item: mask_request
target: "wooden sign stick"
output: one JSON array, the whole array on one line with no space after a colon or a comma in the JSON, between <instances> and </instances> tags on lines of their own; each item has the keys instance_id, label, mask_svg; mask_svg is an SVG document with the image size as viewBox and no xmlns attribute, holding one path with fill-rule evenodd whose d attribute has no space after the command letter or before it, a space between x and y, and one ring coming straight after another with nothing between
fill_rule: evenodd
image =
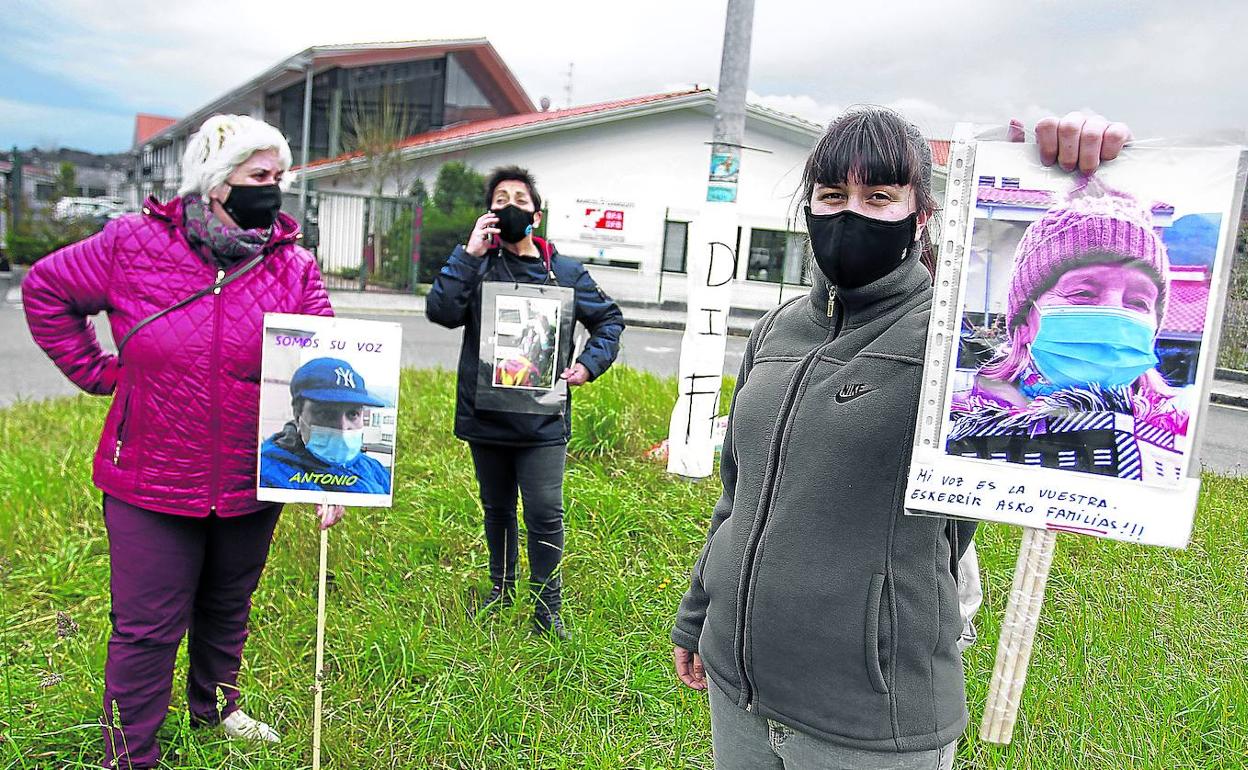
<instances>
[{"instance_id":1,"label":"wooden sign stick","mask_svg":"<svg viewBox=\"0 0 1248 770\"><path fill-rule=\"evenodd\" d=\"M1020 704L1055 547L1056 532L1025 527L1011 592L1000 634L995 665L980 732L982 741L1004 744L1010 743Z\"/></svg>"},{"instance_id":2,"label":"wooden sign stick","mask_svg":"<svg viewBox=\"0 0 1248 770\"><path fill-rule=\"evenodd\" d=\"M313 749L312 770L320 770L321 762L322 703L324 676L324 644L326 620L326 594L327 570L328 529L320 529L320 536L316 638L314 700Z\"/></svg>"}]
</instances>

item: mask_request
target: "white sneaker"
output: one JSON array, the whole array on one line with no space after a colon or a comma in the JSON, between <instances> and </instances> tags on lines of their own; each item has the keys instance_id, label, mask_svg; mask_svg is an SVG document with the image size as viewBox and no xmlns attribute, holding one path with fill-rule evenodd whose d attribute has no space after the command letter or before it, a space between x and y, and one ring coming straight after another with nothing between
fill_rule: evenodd
<instances>
[{"instance_id":1,"label":"white sneaker","mask_svg":"<svg viewBox=\"0 0 1248 770\"><path fill-rule=\"evenodd\" d=\"M241 710L237 710L224 719L221 724L228 737L256 741L271 742L275 743L280 741L280 736L269 725L251 717Z\"/></svg>"}]
</instances>

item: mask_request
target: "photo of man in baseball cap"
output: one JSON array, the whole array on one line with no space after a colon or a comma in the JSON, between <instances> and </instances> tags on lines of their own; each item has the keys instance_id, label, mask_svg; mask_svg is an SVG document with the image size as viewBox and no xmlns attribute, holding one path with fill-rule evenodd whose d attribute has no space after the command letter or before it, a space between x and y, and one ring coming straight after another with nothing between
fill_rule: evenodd
<instances>
[{"instance_id":1,"label":"photo of man in baseball cap","mask_svg":"<svg viewBox=\"0 0 1248 770\"><path fill-rule=\"evenodd\" d=\"M297 369L289 382L294 418L261 445L260 485L264 487L370 494L389 494L391 490L391 470L363 452L365 408L388 406L385 401L370 393L362 376L347 361L327 357L310 360Z\"/></svg>"}]
</instances>

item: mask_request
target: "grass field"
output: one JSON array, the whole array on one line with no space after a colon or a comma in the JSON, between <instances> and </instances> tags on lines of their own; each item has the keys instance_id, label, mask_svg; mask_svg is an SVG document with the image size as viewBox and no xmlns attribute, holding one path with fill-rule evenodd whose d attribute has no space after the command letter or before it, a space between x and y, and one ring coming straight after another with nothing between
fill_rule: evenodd
<instances>
[{"instance_id":1,"label":"grass field","mask_svg":"<svg viewBox=\"0 0 1248 770\"><path fill-rule=\"evenodd\" d=\"M466 448L449 434L454 376L435 372L404 373L396 507L391 511L356 509L331 534L325 758L327 768L710 768L709 731L705 698L675 684L667 634L718 490L716 481L675 481L643 453L665 435L673 383L619 368L578 393L567 481L566 613L574 637L562 646L528 634L527 604L480 626L465 619L470 593L482 587L486 561L475 484ZM985 524L978 538L987 599L979 620L981 639L966 657L972 725L961 747L959 768L1244 768L1248 758L1248 480L1206 477L1192 546L1182 553L1064 535L1059 542L1015 742L1004 748L975 740L1019 541L1016 528ZM94 767L102 749L97 722L108 623L107 554L97 492L89 480L90 458L108 402L86 397L14 406L0 414L0 769ZM272 748L225 743L217 733L190 730L181 694L184 669L180 663L173 708L162 734L169 768L300 768L309 767L317 538L310 509L291 505L282 520L255 603L242 680L245 709L277 726L285 741Z\"/></svg>"}]
</instances>

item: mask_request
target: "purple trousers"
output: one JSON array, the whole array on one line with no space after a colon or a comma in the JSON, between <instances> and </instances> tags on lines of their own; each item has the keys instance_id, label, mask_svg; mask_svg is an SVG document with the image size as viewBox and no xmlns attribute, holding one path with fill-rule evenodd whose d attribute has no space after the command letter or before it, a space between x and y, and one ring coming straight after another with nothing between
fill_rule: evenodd
<instances>
[{"instance_id":1,"label":"purple trousers","mask_svg":"<svg viewBox=\"0 0 1248 770\"><path fill-rule=\"evenodd\" d=\"M155 768L161 755L156 735L167 713L171 697L175 660L183 635L188 635L189 668L186 693L192 724L215 724L238 708L237 681L253 593L264 568L281 504L235 518L191 518L149 511L105 495L104 516L109 542L112 633L109 640L105 674L104 715L105 768Z\"/></svg>"}]
</instances>

